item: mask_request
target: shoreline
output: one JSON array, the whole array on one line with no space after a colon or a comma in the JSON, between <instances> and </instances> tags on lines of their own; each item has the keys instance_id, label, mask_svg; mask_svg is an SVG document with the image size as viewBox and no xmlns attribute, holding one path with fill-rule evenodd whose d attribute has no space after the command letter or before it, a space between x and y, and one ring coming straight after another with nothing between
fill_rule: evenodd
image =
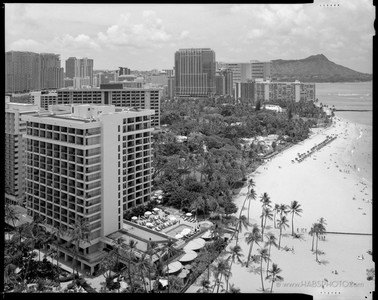
<instances>
[{"instance_id":1,"label":"shoreline","mask_svg":"<svg viewBox=\"0 0 378 300\"><path fill-rule=\"evenodd\" d=\"M305 286L275 286L272 292L289 293L308 293L313 295L315 299L328 299L331 290L341 293L337 299L346 299L346 295L352 299L363 296L372 297L369 292L374 289L374 282L366 281L366 269L374 267L374 262L366 252L372 249L372 182L363 182L361 172L355 171L350 161L350 150L358 151L355 142L370 138L364 134L365 125L353 123L336 116L331 126L320 129L315 129L308 139L284 150L267 162L258 167L248 178L253 178L256 185L255 189L257 196L256 201L251 200L250 223L260 224L261 204L259 200L262 193L267 192L272 202L272 207L276 203L290 204L292 200L297 200L303 210L302 216L294 218L295 232L301 234L301 239L296 239L291 236L291 215L287 215L290 227L284 231L281 246L295 249L296 254L272 248L272 261L282 269L283 283L319 280L333 276L332 269L342 274L342 279L361 283L358 288L339 287L338 289L325 289L321 287ZM235 263L232 267L230 282L240 289L241 293L261 293L261 284L259 272L254 272ZM322 216L327 220L326 230L331 232L352 233L361 233L366 235L334 234L326 235L326 241L319 241L319 249L325 253L319 258L324 262L318 265L315 261L315 255L310 251L312 238L308 234L310 226ZM339 137L298 164L291 162L299 153L303 153L324 140L326 135L335 134ZM243 187L234 198L235 203L240 210L248 187ZM242 248L245 261L249 247L244 240L245 228L239 235L239 244ZM273 227L272 221L268 221L265 233L272 232L278 238L279 230ZM200 287L194 283L186 292L195 293ZM356 258L365 253L365 260L361 261ZM256 256L258 247L255 246L251 254ZM234 239L226 248L236 245ZM264 285L270 287L270 282L266 279ZM254 265L256 271L260 264ZM245 208L244 216L248 214ZM350 144L355 145L351 149Z\"/></svg>"}]
</instances>

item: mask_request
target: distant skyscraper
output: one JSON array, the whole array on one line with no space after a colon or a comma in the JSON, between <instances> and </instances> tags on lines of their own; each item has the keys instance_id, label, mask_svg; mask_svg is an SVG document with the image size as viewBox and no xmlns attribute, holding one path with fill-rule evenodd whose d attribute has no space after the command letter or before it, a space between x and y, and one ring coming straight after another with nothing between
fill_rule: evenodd
<instances>
[{"instance_id":1,"label":"distant skyscraper","mask_svg":"<svg viewBox=\"0 0 378 300\"><path fill-rule=\"evenodd\" d=\"M181 49L175 53L175 72L176 96L203 97L215 95L215 52L209 48L191 48L189 49Z\"/></svg>"},{"instance_id":2,"label":"distant skyscraper","mask_svg":"<svg viewBox=\"0 0 378 300\"><path fill-rule=\"evenodd\" d=\"M216 94L226 96L226 95L233 96L233 74L231 70L229 69L222 69L217 71L216 80Z\"/></svg>"},{"instance_id":3,"label":"distant skyscraper","mask_svg":"<svg viewBox=\"0 0 378 300\"><path fill-rule=\"evenodd\" d=\"M41 79L40 81L41 85L41 89L56 89L64 87L63 74L63 68L61 68L61 63L59 54L44 53L40 53L41 75Z\"/></svg>"},{"instance_id":4,"label":"distant skyscraper","mask_svg":"<svg viewBox=\"0 0 378 300\"><path fill-rule=\"evenodd\" d=\"M6 92L16 93L17 92L24 92L32 90L38 90L41 88L40 79L41 69L40 56L38 53L28 52L14 51L10 51L5 53L5 88Z\"/></svg>"},{"instance_id":5,"label":"distant skyscraper","mask_svg":"<svg viewBox=\"0 0 378 300\"><path fill-rule=\"evenodd\" d=\"M70 57L70 58L66 60L66 77L73 79L73 78L78 77L82 78L89 77L89 85L93 87L93 76L94 78L93 69L94 63L93 59L84 58L80 59L78 59L74 57Z\"/></svg>"},{"instance_id":6,"label":"distant skyscraper","mask_svg":"<svg viewBox=\"0 0 378 300\"><path fill-rule=\"evenodd\" d=\"M79 73L78 69L78 65L76 57L71 57L66 60L65 78L66 77L72 79L78 75Z\"/></svg>"},{"instance_id":7,"label":"distant skyscraper","mask_svg":"<svg viewBox=\"0 0 378 300\"><path fill-rule=\"evenodd\" d=\"M120 76L125 75L129 75L131 74L131 70L129 68L125 67L119 67L118 74Z\"/></svg>"}]
</instances>

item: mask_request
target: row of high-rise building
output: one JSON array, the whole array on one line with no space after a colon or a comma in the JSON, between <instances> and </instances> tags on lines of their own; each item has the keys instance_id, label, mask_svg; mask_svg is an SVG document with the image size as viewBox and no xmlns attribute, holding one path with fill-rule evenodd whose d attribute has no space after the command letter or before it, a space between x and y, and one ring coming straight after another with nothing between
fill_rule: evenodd
<instances>
[{"instance_id":1,"label":"row of high-rise building","mask_svg":"<svg viewBox=\"0 0 378 300\"><path fill-rule=\"evenodd\" d=\"M94 63L93 59L84 58L78 59L75 57L71 57L66 60L65 78L71 79L74 87L80 88L86 86L93 87L93 76L94 78L93 69Z\"/></svg>"},{"instance_id":2,"label":"row of high-rise building","mask_svg":"<svg viewBox=\"0 0 378 300\"><path fill-rule=\"evenodd\" d=\"M53 89L62 88L64 85L64 72L62 67L59 54L26 52L14 51L5 52L5 91L9 93L14 93L45 89Z\"/></svg>"},{"instance_id":3,"label":"row of high-rise building","mask_svg":"<svg viewBox=\"0 0 378 300\"><path fill-rule=\"evenodd\" d=\"M261 102L282 101L289 101L293 102L304 101L315 101L316 97L316 89L314 83L302 83L298 81L292 82L272 82L268 80L266 81L256 81L250 80L247 82L237 82L235 85L235 99L240 99L245 100L248 102L255 103L259 101Z\"/></svg>"}]
</instances>

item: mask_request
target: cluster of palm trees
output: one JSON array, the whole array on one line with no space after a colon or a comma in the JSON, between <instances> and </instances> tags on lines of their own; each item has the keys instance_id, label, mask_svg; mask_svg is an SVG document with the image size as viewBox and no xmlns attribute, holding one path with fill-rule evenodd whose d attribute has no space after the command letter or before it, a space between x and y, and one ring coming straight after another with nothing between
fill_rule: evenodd
<instances>
[{"instance_id":1,"label":"cluster of palm trees","mask_svg":"<svg viewBox=\"0 0 378 300\"><path fill-rule=\"evenodd\" d=\"M51 257L52 261L51 268L56 274L50 279L60 284L60 282L59 254L63 236L67 242L67 246L73 245L73 249L64 248L73 253L74 263L73 267L77 278L79 275L78 263L80 254L79 249L81 241L88 241L89 235L89 226L86 219L77 219L70 229L60 227L51 229L40 216L35 216L31 223L25 223L19 226L15 226L20 219L19 214L13 205L5 204L5 221L13 225L11 229L8 233L8 238L5 242L4 249L5 259L4 272L6 284L9 284L9 288L22 291L27 289L27 283L35 279L48 279L46 278L33 278L43 276L39 273L35 273L36 269L31 268L38 255L38 263L41 263L41 254L43 254L43 258ZM43 250L43 245L51 245L50 249ZM54 256L56 260L56 266L54 266ZM15 271L19 268L19 272Z\"/></svg>"},{"instance_id":2,"label":"cluster of palm trees","mask_svg":"<svg viewBox=\"0 0 378 300\"><path fill-rule=\"evenodd\" d=\"M302 212L301 206L296 200L292 201L290 205L280 204L275 204L272 209L272 201L267 193L263 193L260 198L261 206L261 221L260 225L255 223L251 225L249 216L251 200L256 200L255 184L252 178L247 183L247 193L242 205L239 215L235 217L234 224L235 229L231 237L231 241L235 237L236 242L235 246L230 247L230 250L225 252L230 254L227 259L220 259L216 262L214 275L216 279L213 290L217 287L217 292L221 284L222 276L226 278L226 286L225 291L228 292L229 282L231 275L231 269L234 262L238 263L250 268L251 261L260 263L260 274L262 287L262 291L266 291L264 284L264 278L272 281L270 292L272 292L274 280L275 281L284 279L278 274L282 271L274 262L269 270L272 245L280 249L281 247L281 240L284 230L289 227L289 220L287 215L291 214L292 237L295 237L294 228L294 216L300 216ZM248 231L244 234L246 243L249 245L249 250L245 261L242 259L244 255L239 244L239 234L244 230ZM266 232L268 219L270 221L274 220L273 224L275 228L279 229L279 239L271 232ZM259 245L258 255L252 255L252 251L255 244ZM243 214L244 209L247 205L248 200L248 209L247 216ZM266 272L264 277L263 271L265 262L266 266Z\"/></svg>"},{"instance_id":3,"label":"cluster of palm trees","mask_svg":"<svg viewBox=\"0 0 378 300\"><path fill-rule=\"evenodd\" d=\"M311 251L314 252L315 252L315 257L316 262L320 263L319 258L318 260L318 255L320 252L318 249L318 242L320 239L322 235L323 237L326 233L326 229L325 225L327 225L326 222L326 221L322 216L318 221L318 222L312 224L312 226L309 232L309 235L312 236L312 244ZM314 247L314 239L315 241L315 250Z\"/></svg>"}]
</instances>

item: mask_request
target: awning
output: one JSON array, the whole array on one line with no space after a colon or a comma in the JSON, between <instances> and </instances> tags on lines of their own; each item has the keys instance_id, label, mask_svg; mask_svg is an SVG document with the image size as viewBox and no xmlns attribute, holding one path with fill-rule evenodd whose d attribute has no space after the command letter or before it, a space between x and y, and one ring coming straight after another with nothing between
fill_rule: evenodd
<instances>
[{"instance_id":1,"label":"awning","mask_svg":"<svg viewBox=\"0 0 378 300\"><path fill-rule=\"evenodd\" d=\"M210 230L206 231L201 237L203 239L211 239L213 237L212 234Z\"/></svg>"},{"instance_id":2,"label":"awning","mask_svg":"<svg viewBox=\"0 0 378 300\"><path fill-rule=\"evenodd\" d=\"M176 217L172 215L170 215L169 218L171 221L175 221L176 219Z\"/></svg>"},{"instance_id":3,"label":"awning","mask_svg":"<svg viewBox=\"0 0 378 300\"><path fill-rule=\"evenodd\" d=\"M137 218L139 217L134 216L130 219L135 220L139 219Z\"/></svg>"},{"instance_id":4,"label":"awning","mask_svg":"<svg viewBox=\"0 0 378 300\"><path fill-rule=\"evenodd\" d=\"M143 214L147 215L151 215L152 213L149 211L147 211Z\"/></svg>"},{"instance_id":5,"label":"awning","mask_svg":"<svg viewBox=\"0 0 378 300\"><path fill-rule=\"evenodd\" d=\"M146 224L147 227L153 227L154 225L152 223L148 222Z\"/></svg>"},{"instance_id":6,"label":"awning","mask_svg":"<svg viewBox=\"0 0 378 300\"><path fill-rule=\"evenodd\" d=\"M154 210L153 211L157 212L161 210L160 209L156 207L152 209Z\"/></svg>"},{"instance_id":7,"label":"awning","mask_svg":"<svg viewBox=\"0 0 378 300\"><path fill-rule=\"evenodd\" d=\"M168 272L169 274L174 273L178 271L182 268L182 264L178 261L177 261L170 263L168 266ZM165 271L167 271L167 268L165 268Z\"/></svg>"},{"instance_id":8,"label":"awning","mask_svg":"<svg viewBox=\"0 0 378 300\"><path fill-rule=\"evenodd\" d=\"M188 212L187 214L186 212L186 216L190 217L191 215L192 217L192 213Z\"/></svg>"},{"instance_id":9,"label":"awning","mask_svg":"<svg viewBox=\"0 0 378 300\"><path fill-rule=\"evenodd\" d=\"M196 238L188 243L184 248L184 250L197 250L203 248L206 242L202 239L200 238Z\"/></svg>"},{"instance_id":10,"label":"awning","mask_svg":"<svg viewBox=\"0 0 378 300\"><path fill-rule=\"evenodd\" d=\"M191 250L185 250L185 252L183 256L178 260L181 262L188 262L193 260L197 257L197 253L195 251Z\"/></svg>"}]
</instances>

